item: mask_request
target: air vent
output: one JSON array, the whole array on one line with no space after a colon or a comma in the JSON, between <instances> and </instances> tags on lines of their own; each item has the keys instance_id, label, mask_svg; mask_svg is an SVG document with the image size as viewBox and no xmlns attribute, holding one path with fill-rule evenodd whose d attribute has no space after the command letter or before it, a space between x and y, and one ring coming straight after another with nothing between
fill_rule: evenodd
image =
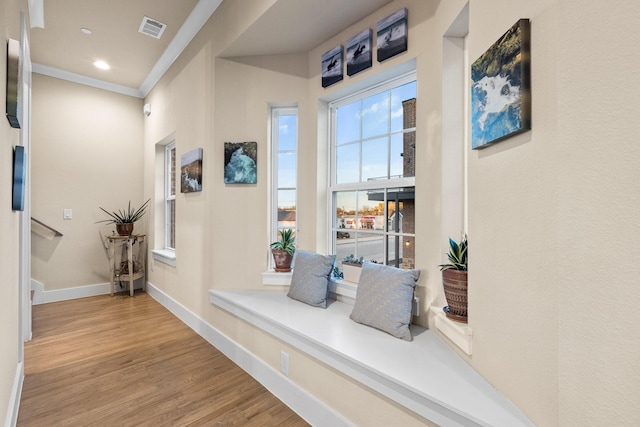
<instances>
[{"instance_id":1,"label":"air vent","mask_svg":"<svg viewBox=\"0 0 640 427\"><path fill-rule=\"evenodd\" d=\"M167 25L158 21L145 16L142 21L138 31L143 34L159 39L162 35L167 26Z\"/></svg>"}]
</instances>

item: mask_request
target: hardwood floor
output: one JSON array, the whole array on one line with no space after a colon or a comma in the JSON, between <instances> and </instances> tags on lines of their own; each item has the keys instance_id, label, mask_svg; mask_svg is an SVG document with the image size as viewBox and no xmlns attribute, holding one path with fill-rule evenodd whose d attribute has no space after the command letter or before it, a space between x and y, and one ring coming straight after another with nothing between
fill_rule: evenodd
<instances>
[{"instance_id":1,"label":"hardwood floor","mask_svg":"<svg viewBox=\"0 0 640 427\"><path fill-rule=\"evenodd\" d=\"M101 296L33 306L33 340L25 345L25 377L17 426L267 426L304 426L308 424L241 369L179 320L147 294L137 292L133 298L126 296Z\"/></svg>"}]
</instances>

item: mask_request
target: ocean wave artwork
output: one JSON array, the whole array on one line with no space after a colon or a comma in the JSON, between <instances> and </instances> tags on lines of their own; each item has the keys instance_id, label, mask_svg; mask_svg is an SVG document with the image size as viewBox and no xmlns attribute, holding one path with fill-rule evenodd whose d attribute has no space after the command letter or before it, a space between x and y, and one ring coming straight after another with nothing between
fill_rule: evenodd
<instances>
[{"instance_id":1,"label":"ocean wave artwork","mask_svg":"<svg viewBox=\"0 0 640 427\"><path fill-rule=\"evenodd\" d=\"M257 142L225 142L224 184L257 184Z\"/></svg>"},{"instance_id":2,"label":"ocean wave artwork","mask_svg":"<svg viewBox=\"0 0 640 427\"><path fill-rule=\"evenodd\" d=\"M521 19L513 26L479 58L471 66L471 76L473 81L471 90L472 148L476 149L485 147L531 128L529 70L529 20Z\"/></svg>"}]
</instances>

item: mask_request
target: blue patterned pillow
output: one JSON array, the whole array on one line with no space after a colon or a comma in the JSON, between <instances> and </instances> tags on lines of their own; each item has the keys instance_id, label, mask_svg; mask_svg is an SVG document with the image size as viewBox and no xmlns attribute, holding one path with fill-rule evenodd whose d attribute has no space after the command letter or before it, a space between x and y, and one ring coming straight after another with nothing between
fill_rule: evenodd
<instances>
[{"instance_id":1,"label":"blue patterned pillow","mask_svg":"<svg viewBox=\"0 0 640 427\"><path fill-rule=\"evenodd\" d=\"M297 250L295 253L294 265L291 283L288 294L288 297L295 299L313 306L326 308L327 304L328 285L329 279L335 260L336 255L323 255L307 251Z\"/></svg>"},{"instance_id":2,"label":"blue patterned pillow","mask_svg":"<svg viewBox=\"0 0 640 427\"><path fill-rule=\"evenodd\" d=\"M409 327L411 322L414 288L420 274L420 270L404 270L380 264L370 263L364 263L357 289L355 302L350 318L356 322L382 330L398 338L409 341L413 340Z\"/></svg>"}]
</instances>

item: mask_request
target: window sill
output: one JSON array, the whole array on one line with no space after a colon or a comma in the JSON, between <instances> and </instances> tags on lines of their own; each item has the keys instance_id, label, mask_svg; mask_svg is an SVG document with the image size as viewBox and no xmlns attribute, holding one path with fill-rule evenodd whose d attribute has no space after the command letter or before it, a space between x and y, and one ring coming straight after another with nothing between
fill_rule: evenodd
<instances>
[{"instance_id":1,"label":"window sill","mask_svg":"<svg viewBox=\"0 0 640 427\"><path fill-rule=\"evenodd\" d=\"M292 272L276 272L272 269L262 273L262 284L268 286L289 286L291 282Z\"/></svg>"},{"instance_id":2,"label":"window sill","mask_svg":"<svg viewBox=\"0 0 640 427\"><path fill-rule=\"evenodd\" d=\"M153 259L159 262L175 267L176 265L176 255L174 250L166 249L155 249L151 251L152 253Z\"/></svg>"},{"instance_id":3,"label":"window sill","mask_svg":"<svg viewBox=\"0 0 640 427\"><path fill-rule=\"evenodd\" d=\"M434 318L434 322L436 329L468 355L472 355L472 346L473 330L466 324L450 320L443 311L443 307L431 306L430 310Z\"/></svg>"}]
</instances>

